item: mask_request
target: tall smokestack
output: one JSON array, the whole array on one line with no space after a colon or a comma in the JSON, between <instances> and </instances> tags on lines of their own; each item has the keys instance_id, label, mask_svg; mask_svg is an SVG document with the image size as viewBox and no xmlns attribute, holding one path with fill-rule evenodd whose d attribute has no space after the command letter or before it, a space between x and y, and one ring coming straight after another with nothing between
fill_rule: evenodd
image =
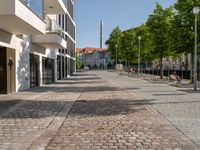
<instances>
[{"instance_id":1,"label":"tall smokestack","mask_svg":"<svg viewBox=\"0 0 200 150\"><path fill-rule=\"evenodd\" d=\"M102 48L102 42L103 38L102 40L103 36L102 38L103 30L103 21L101 19L100 26L100 48Z\"/></svg>"}]
</instances>

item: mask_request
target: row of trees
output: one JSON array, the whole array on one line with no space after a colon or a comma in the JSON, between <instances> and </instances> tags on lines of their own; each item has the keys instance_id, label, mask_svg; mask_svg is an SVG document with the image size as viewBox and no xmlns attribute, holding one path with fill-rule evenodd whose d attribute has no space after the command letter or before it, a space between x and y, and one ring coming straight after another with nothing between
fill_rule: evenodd
<instances>
[{"instance_id":1,"label":"row of trees","mask_svg":"<svg viewBox=\"0 0 200 150\"><path fill-rule=\"evenodd\" d=\"M200 0L178 0L174 5L164 9L162 7L159 3L156 3L156 7L154 11L148 18L145 24L142 24L141 26L122 32L119 26L113 29L108 40L107 39L106 44L113 60L116 56L116 47L117 51L118 60L125 61L132 63L137 64L138 60L138 36L141 36L141 58L142 62L147 62L155 60L160 60L160 74L163 79L163 66L162 64L163 58L172 57L178 57L183 54L194 53L194 36L195 38L194 29L194 19L193 8L196 6L200 6ZM200 24L200 19L198 19L198 24Z\"/></svg>"}]
</instances>

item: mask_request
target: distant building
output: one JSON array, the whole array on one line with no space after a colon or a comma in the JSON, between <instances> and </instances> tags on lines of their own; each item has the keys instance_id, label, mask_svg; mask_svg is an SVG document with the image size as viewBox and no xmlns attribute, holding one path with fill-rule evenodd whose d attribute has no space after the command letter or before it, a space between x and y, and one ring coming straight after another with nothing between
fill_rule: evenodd
<instances>
[{"instance_id":1,"label":"distant building","mask_svg":"<svg viewBox=\"0 0 200 150\"><path fill-rule=\"evenodd\" d=\"M87 47L85 48L78 48L76 49L76 53L77 53L80 60L84 65L85 66L89 66L87 67L94 68L103 69L107 68L107 67L112 65L113 63L110 58L110 55L108 50L104 48L97 48Z\"/></svg>"}]
</instances>

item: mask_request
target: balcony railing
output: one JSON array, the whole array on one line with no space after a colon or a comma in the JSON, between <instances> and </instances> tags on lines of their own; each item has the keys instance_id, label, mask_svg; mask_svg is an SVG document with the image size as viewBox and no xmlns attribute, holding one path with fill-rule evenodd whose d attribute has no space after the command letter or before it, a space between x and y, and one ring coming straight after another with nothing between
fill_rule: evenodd
<instances>
[{"instance_id":1,"label":"balcony railing","mask_svg":"<svg viewBox=\"0 0 200 150\"><path fill-rule=\"evenodd\" d=\"M44 18L44 0L18 0L20 1L29 8L38 16L41 18Z\"/></svg>"},{"instance_id":2,"label":"balcony railing","mask_svg":"<svg viewBox=\"0 0 200 150\"><path fill-rule=\"evenodd\" d=\"M60 36L63 37L63 36L62 33L63 35L63 30L59 24L58 24L56 20L53 20L49 18L47 18L46 21L46 32L49 33L56 33Z\"/></svg>"}]
</instances>

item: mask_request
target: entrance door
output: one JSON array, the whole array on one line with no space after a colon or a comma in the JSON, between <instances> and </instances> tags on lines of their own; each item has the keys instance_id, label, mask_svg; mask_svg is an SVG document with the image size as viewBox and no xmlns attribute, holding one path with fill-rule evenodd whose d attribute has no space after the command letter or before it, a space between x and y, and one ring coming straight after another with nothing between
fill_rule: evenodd
<instances>
[{"instance_id":1,"label":"entrance door","mask_svg":"<svg viewBox=\"0 0 200 150\"><path fill-rule=\"evenodd\" d=\"M12 49L11 49L4 47L0 47L0 93L2 94L6 94L10 93L15 92L15 61L15 51Z\"/></svg>"},{"instance_id":2,"label":"entrance door","mask_svg":"<svg viewBox=\"0 0 200 150\"><path fill-rule=\"evenodd\" d=\"M0 46L0 94L6 94L7 92L7 72L6 57L6 48L1 48Z\"/></svg>"}]
</instances>

